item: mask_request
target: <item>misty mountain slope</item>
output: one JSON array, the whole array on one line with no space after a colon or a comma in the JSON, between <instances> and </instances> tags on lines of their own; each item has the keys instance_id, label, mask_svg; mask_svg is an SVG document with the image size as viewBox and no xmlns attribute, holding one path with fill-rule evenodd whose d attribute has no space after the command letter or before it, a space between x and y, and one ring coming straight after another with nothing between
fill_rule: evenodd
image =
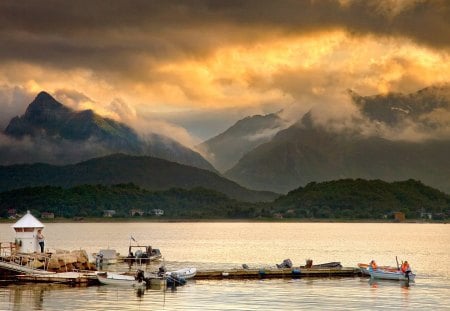
<instances>
[{"instance_id":1,"label":"misty mountain slope","mask_svg":"<svg viewBox=\"0 0 450 311\"><path fill-rule=\"evenodd\" d=\"M313 181L323 181L347 178L381 179L388 181L393 181L414 178L422 181L446 192L450 192L450 142L432 141L420 144L409 142L395 142L375 137L368 138L360 137L343 137L318 129L305 129L297 126L293 126L278 135L270 142L257 147L242 158L237 165L227 172L225 176L247 187L254 189L285 192Z\"/></svg>"},{"instance_id":2,"label":"misty mountain slope","mask_svg":"<svg viewBox=\"0 0 450 311\"><path fill-rule=\"evenodd\" d=\"M449 99L446 88L433 87L408 95L362 97L352 94L360 106L362 114L374 122L381 122L389 126L393 133L401 131L403 126L412 124L432 138L417 140L388 139L383 136L359 134L356 130L332 131L314 123L309 114L292 126L278 133L270 142L260 145L248 153L232 168L226 172L225 176L247 187L254 189L285 192L314 181L318 182L346 178L380 179L390 181L416 179L450 194L450 158L449 119L445 117L449 110ZM407 106L411 110L407 115L404 111ZM444 118L433 118L434 113ZM424 105L419 105L423 99ZM399 107L399 101L403 106Z\"/></svg>"},{"instance_id":3,"label":"misty mountain slope","mask_svg":"<svg viewBox=\"0 0 450 311\"><path fill-rule=\"evenodd\" d=\"M200 154L167 137L157 134L151 134L144 138L139 136L133 129L126 125L108 118L102 117L91 110L75 111L61 104L46 92L41 92L28 107L24 115L13 118L5 129L4 134L10 139L9 144L0 145L0 163L7 164L25 162L46 162L60 164L72 163L98 156L120 152L138 155L149 155L184 164L215 171L211 164L204 159Z\"/></svg>"},{"instance_id":4,"label":"misty mountain slope","mask_svg":"<svg viewBox=\"0 0 450 311\"><path fill-rule=\"evenodd\" d=\"M196 147L203 154L209 155L208 160L220 171L224 171L234 166L243 155L257 146L268 141L279 131L285 128L287 125L286 121L282 120L278 114L273 114L251 116L238 121L224 132L204 142Z\"/></svg>"},{"instance_id":5,"label":"misty mountain slope","mask_svg":"<svg viewBox=\"0 0 450 311\"><path fill-rule=\"evenodd\" d=\"M437 124L430 119L430 114L446 112L450 113L450 83L437 86L431 86L409 94L395 93L391 93L379 95L367 96L361 96L350 90L349 93L354 103L360 107L362 112L372 121L377 121L396 126L407 120L420 123L423 126L434 128ZM449 118L446 122L450 122Z\"/></svg>"},{"instance_id":6,"label":"misty mountain slope","mask_svg":"<svg viewBox=\"0 0 450 311\"><path fill-rule=\"evenodd\" d=\"M109 185L127 183L132 183L150 190L163 190L175 188L191 189L197 187L201 187L214 190L225 194L234 199L253 202L260 201L270 201L279 196L272 192L253 191L245 188L210 171L180 164L148 156L132 156L121 154L115 154L108 156L89 160L72 165L58 166L46 164L31 164L4 166L0 166L0 191L4 191L27 187L42 186L48 185L53 186L70 187L85 184L98 184Z\"/></svg>"}]
</instances>

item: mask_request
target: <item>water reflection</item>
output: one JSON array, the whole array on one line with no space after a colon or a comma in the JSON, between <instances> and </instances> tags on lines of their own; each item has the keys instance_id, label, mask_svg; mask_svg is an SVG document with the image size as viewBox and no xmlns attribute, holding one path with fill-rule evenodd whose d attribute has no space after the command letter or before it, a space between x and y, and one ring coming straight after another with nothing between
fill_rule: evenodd
<instances>
[{"instance_id":1,"label":"water reflection","mask_svg":"<svg viewBox=\"0 0 450 311\"><path fill-rule=\"evenodd\" d=\"M450 259L450 237L448 225L382 224L244 223L128 223L124 224L111 223L107 224L45 224L49 239L48 244L55 248L72 249L83 248L92 253L108 245L125 255L130 235L142 237L143 243L160 247L166 261L149 265L145 271L156 271L162 263L170 270L186 267L195 267L200 270L208 270L240 268L243 262L255 268L272 266L289 257L296 266L303 264L306 258L312 258L316 262L340 261L345 266L355 266L359 262L366 262L376 255L377 261L390 265L395 264L395 256L400 255L412 262L419 276L414 283L378 280L371 282L369 278L318 278L247 280L205 280L191 281L176 290L117 288L107 286L73 287L58 285L20 285L0 286L0 310L122 310L290 310L307 309L330 310L343 309L347 310L384 309L447 310L450 303L450 271L447 266ZM9 224L0 224L0 235L6 240L15 240ZM103 267L108 270L122 272L131 270L126 264ZM384 239L378 238L383 231Z\"/></svg>"},{"instance_id":2,"label":"water reflection","mask_svg":"<svg viewBox=\"0 0 450 311\"><path fill-rule=\"evenodd\" d=\"M45 299L52 291L55 291L68 287L64 285L46 284L22 284L20 285L10 285L6 287L9 293L9 298L8 296L10 310L16 310L16 311L33 309L34 310L43 310L43 306Z\"/></svg>"},{"instance_id":3,"label":"water reflection","mask_svg":"<svg viewBox=\"0 0 450 311\"><path fill-rule=\"evenodd\" d=\"M379 287L379 284L387 286L398 286L402 288L408 289L410 286L414 284L414 281L392 280L386 280L370 278L368 282L371 287L375 288Z\"/></svg>"}]
</instances>

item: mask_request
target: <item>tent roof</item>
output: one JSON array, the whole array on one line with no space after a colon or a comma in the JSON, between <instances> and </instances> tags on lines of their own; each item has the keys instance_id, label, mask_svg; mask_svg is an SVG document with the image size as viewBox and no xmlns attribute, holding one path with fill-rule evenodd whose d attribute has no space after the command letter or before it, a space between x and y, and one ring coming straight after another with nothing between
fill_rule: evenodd
<instances>
[{"instance_id":1,"label":"tent roof","mask_svg":"<svg viewBox=\"0 0 450 311\"><path fill-rule=\"evenodd\" d=\"M31 211L27 211L27 214L26 214L13 225L11 226L14 228L42 228L46 227L29 212Z\"/></svg>"}]
</instances>

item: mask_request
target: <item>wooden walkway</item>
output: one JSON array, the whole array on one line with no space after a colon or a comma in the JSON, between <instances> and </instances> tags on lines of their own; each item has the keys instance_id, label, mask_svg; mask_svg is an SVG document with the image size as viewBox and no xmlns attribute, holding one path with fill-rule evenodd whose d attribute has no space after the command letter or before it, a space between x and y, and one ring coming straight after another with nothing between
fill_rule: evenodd
<instances>
[{"instance_id":1,"label":"wooden walkway","mask_svg":"<svg viewBox=\"0 0 450 311\"><path fill-rule=\"evenodd\" d=\"M45 283L57 283L75 285L94 285L98 284L98 280L95 272L72 272L53 273L44 275L40 274L34 274L18 275L16 276L17 280L22 282Z\"/></svg>"},{"instance_id":2,"label":"wooden walkway","mask_svg":"<svg viewBox=\"0 0 450 311\"><path fill-rule=\"evenodd\" d=\"M262 268L260 269L242 269L220 270L212 270L198 271L194 279L243 279L266 278L292 278L315 277L350 277L361 276L361 272L360 268L346 267L340 268L295 268L273 269Z\"/></svg>"},{"instance_id":3,"label":"wooden walkway","mask_svg":"<svg viewBox=\"0 0 450 311\"><path fill-rule=\"evenodd\" d=\"M20 254L16 252L13 243L7 243L6 248L4 243L0 243L0 272L8 277L7 282L20 281L18 282L51 283L58 283L74 285L86 285L97 284L98 280L95 271L75 271L58 273L45 270L44 268L48 267L48 264L50 257L46 255L38 255ZM34 265L39 259L44 261L43 267L37 269Z\"/></svg>"}]
</instances>

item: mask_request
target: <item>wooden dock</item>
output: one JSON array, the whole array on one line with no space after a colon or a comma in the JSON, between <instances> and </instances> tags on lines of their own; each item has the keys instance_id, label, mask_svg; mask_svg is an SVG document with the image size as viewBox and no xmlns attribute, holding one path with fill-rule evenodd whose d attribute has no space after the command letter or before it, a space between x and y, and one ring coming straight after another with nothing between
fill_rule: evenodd
<instances>
[{"instance_id":1,"label":"wooden dock","mask_svg":"<svg viewBox=\"0 0 450 311\"><path fill-rule=\"evenodd\" d=\"M361 276L361 271L359 268L347 267L342 267L340 268L285 268L279 269L275 268L247 269L214 270L197 271L195 279L250 279L273 278L292 278L315 277L350 277Z\"/></svg>"},{"instance_id":2,"label":"wooden dock","mask_svg":"<svg viewBox=\"0 0 450 311\"><path fill-rule=\"evenodd\" d=\"M16 275L15 277L18 281L22 282L45 283L55 283L73 285L83 286L94 285L98 284L98 280L95 272L61 272L63 273L39 274L32 274Z\"/></svg>"}]
</instances>

